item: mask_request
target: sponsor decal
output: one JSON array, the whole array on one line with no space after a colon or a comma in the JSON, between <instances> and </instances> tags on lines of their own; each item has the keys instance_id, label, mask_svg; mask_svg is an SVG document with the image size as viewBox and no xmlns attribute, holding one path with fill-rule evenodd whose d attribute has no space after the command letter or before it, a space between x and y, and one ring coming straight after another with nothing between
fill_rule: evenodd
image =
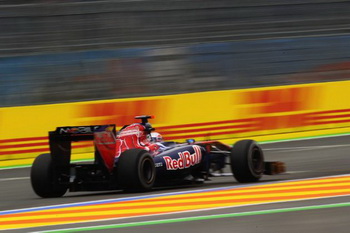
<instances>
[{"instance_id":1,"label":"sponsor decal","mask_svg":"<svg viewBox=\"0 0 350 233\"><path fill-rule=\"evenodd\" d=\"M178 159L174 159L169 156L164 156L163 158L165 161L167 170L175 170L188 168L195 165L200 163L202 159L202 153L200 147L196 145L193 146L194 152L192 155L189 151L179 152L178 153L179 157Z\"/></svg>"},{"instance_id":2,"label":"sponsor decal","mask_svg":"<svg viewBox=\"0 0 350 233\"><path fill-rule=\"evenodd\" d=\"M135 135L138 137L142 136L144 131L145 127L138 123L134 123L126 127L120 131L119 132L118 137L125 137Z\"/></svg>"},{"instance_id":3,"label":"sponsor decal","mask_svg":"<svg viewBox=\"0 0 350 233\"><path fill-rule=\"evenodd\" d=\"M110 132L98 132L100 133L95 133L95 142L96 144L107 145L116 144L116 141L112 133Z\"/></svg>"},{"instance_id":4,"label":"sponsor decal","mask_svg":"<svg viewBox=\"0 0 350 233\"><path fill-rule=\"evenodd\" d=\"M98 126L93 127L87 126L84 126L80 127L60 127L59 130L59 134L90 134L94 132L98 127Z\"/></svg>"},{"instance_id":5,"label":"sponsor decal","mask_svg":"<svg viewBox=\"0 0 350 233\"><path fill-rule=\"evenodd\" d=\"M119 135L117 136L122 137L133 135L140 136L141 133L140 130L136 129L132 129L130 130L126 130L120 131Z\"/></svg>"},{"instance_id":6,"label":"sponsor decal","mask_svg":"<svg viewBox=\"0 0 350 233\"><path fill-rule=\"evenodd\" d=\"M159 162L160 163L155 163L155 167L157 168L158 167L162 167L163 165L163 163Z\"/></svg>"}]
</instances>

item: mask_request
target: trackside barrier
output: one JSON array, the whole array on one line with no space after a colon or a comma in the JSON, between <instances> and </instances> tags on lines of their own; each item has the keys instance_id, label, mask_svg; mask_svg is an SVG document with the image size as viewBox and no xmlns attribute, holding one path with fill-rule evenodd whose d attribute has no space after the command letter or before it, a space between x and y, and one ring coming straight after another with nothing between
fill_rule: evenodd
<instances>
[{"instance_id":1,"label":"trackside barrier","mask_svg":"<svg viewBox=\"0 0 350 233\"><path fill-rule=\"evenodd\" d=\"M48 153L48 144L47 139L48 131L54 130L58 126L72 126L116 123L118 127L134 122L133 116L144 114L156 115L152 125L168 140L183 141L188 138L193 138L197 140L222 140L228 144L243 138L252 138L259 141L278 140L300 137L318 136L328 134L350 133L350 81L335 82L282 86L248 89L205 92L186 94L139 98L134 98L46 105L21 107L0 108L0 162L12 161L22 159L31 159L42 153ZM91 158L92 142L83 142L73 144L73 158L80 159Z\"/></svg>"}]
</instances>

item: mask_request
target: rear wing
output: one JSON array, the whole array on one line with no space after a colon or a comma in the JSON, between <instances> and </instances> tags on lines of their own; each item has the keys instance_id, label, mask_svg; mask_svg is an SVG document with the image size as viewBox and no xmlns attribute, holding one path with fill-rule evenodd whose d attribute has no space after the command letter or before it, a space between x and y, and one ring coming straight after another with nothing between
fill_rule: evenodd
<instances>
[{"instance_id":1,"label":"rear wing","mask_svg":"<svg viewBox=\"0 0 350 233\"><path fill-rule=\"evenodd\" d=\"M58 166L65 166L69 165L71 156L72 142L85 141L94 140L94 133L99 132L111 132L116 135L116 124L111 124L107 125L101 125L79 126L73 126L57 127L55 131L49 131L49 143L50 151L52 158Z\"/></svg>"},{"instance_id":2,"label":"rear wing","mask_svg":"<svg viewBox=\"0 0 350 233\"><path fill-rule=\"evenodd\" d=\"M101 125L79 126L75 126L57 127L55 131L50 131L49 134L49 140L52 141L82 141L93 140L95 132L99 132L108 131L112 132L116 135L116 125L114 124L110 124L108 125Z\"/></svg>"}]
</instances>

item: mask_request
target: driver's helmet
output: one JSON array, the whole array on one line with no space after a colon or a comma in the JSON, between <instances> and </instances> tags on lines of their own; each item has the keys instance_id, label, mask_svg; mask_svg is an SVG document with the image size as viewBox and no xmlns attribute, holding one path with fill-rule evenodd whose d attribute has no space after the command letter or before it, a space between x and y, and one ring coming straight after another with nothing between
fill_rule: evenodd
<instances>
[{"instance_id":1,"label":"driver's helmet","mask_svg":"<svg viewBox=\"0 0 350 233\"><path fill-rule=\"evenodd\" d=\"M161 134L157 132L152 132L151 134L151 138L152 142L163 142L163 138Z\"/></svg>"}]
</instances>

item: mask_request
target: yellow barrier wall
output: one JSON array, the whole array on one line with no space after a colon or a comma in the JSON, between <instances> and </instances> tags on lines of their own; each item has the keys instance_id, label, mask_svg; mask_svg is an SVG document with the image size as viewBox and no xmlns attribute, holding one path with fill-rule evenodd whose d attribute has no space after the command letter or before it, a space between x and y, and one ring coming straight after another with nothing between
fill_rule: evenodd
<instances>
[{"instance_id":1,"label":"yellow barrier wall","mask_svg":"<svg viewBox=\"0 0 350 233\"><path fill-rule=\"evenodd\" d=\"M109 100L35 106L0 108L0 160L4 160L24 158L32 158L41 153L48 152L47 138L48 132L58 126L71 126L116 123L118 127L134 122L133 116L145 114L155 115L155 119L152 120L153 124L166 139L179 141L183 141L187 138L195 138L196 140L217 139L230 143L242 138L252 138L260 141L274 140L330 134L346 133L350 132L350 81L333 82L249 89L207 92L151 97ZM74 143L74 153L88 152L92 150L91 143Z\"/></svg>"}]
</instances>

